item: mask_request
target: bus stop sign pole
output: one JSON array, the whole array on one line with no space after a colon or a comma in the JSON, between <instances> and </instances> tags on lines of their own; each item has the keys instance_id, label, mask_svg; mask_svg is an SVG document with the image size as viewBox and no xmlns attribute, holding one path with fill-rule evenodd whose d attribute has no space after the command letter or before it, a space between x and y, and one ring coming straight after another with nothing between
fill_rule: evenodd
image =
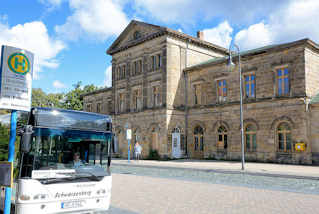
<instances>
[{"instance_id":1,"label":"bus stop sign pole","mask_svg":"<svg viewBox=\"0 0 319 214\"><path fill-rule=\"evenodd\" d=\"M128 162L130 162L130 143L132 134L131 129L127 129L126 131L126 135L128 142Z\"/></svg>"},{"instance_id":2,"label":"bus stop sign pole","mask_svg":"<svg viewBox=\"0 0 319 214\"><path fill-rule=\"evenodd\" d=\"M16 130L17 124L17 112L16 110L12 110L11 115L11 123L10 132L9 147L8 158L8 162L12 162L11 163L14 161L15 147ZM10 187L6 187L5 196L5 203L4 214L10 214L11 206L11 200L12 190Z\"/></svg>"}]
</instances>

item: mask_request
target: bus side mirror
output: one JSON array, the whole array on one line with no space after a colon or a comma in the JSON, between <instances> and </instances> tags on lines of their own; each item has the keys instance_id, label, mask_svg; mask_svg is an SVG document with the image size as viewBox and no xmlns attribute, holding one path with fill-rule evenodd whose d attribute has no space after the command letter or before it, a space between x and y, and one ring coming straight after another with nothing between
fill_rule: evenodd
<instances>
[{"instance_id":1,"label":"bus side mirror","mask_svg":"<svg viewBox=\"0 0 319 214\"><path fill-rule=\"evenodd\" d=\"M31 149L31 144L33 129L32 131L32 126L30 125L26 125L24 128L21 139L21 151L25 153L28 153Z\"/></svg>"}]
</instances>

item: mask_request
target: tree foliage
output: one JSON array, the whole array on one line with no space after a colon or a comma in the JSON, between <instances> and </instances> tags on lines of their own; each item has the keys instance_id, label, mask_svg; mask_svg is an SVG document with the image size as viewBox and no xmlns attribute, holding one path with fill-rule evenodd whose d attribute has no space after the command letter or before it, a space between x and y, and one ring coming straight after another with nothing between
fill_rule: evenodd
<instances>
[{"instance_id":1,"label":"tree foliage","mask_svg":"<svg viewBox=\"0 0 319 214\"><path fill-rule=\"evenodd\" d=\"M6 126L0 123L0 161L7 161L8 159L8 145L10 133L9 132L9 128Z\"/></svg>"},{"instance_id":2,"label":"tree foliage","mask_svg":"<svg viewBox=\"0 0 319 214\"><path fill-rule=\"evenodd\" d=\"M100 88L92 84L83 86L81 81L80 81L73 85L73 89L66 93L52 93L46 94L42 89L38 88L34 88L32 91L32 106L35 107L51 107L68 109L77 110L83 110L83 100L81 99L81 95L85 93L91 92Z\"/></svg>"}]
</instances>

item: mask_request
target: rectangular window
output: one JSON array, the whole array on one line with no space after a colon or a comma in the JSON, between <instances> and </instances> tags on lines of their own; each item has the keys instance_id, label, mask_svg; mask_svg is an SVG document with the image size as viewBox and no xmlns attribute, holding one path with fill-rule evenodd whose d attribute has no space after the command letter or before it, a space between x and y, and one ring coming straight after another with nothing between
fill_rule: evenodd
<instances>
[{"instance_id":1,"label":"rectangular window","mask_svg":"<svg viewBox=\"0 0 319 214\"><path fill-rule=\"evenodd\" d=\"M126 76L126 66L124 64L122 67L122 78L125 78Z\"/></svg>"},{"instance_id":2,"label":"rectangular window","mask_svg":"<svg viewBox=\"0 0 319 214\"><path fill-rule=\"evenodd\" d=\"M160 104L160 99L159 86L154 86L152 89L152 99L153 107L161 105Z\"/></svg>"},{"instance_id":3,"label":"rectangular window","mask_svg":"<svg viewBox=\"0 0 319 214\"><path fill-rule=\"evenodd\" d=\"M138 63L138 71L137 71L139 74L142 73L142 60L139 60Z\"/></svg>"},{"instance_id":4,"label":"rectangular window","mask_svg":"<svg viewBox=\"0 0 319 214\"><path fill-rule=\"evenodd\" d=\"M87 112L91 112L91 104L87 104Z\"/></svg>"},{"instance_id":5,"label":"rectangular window","mask_svg":"<svg viewBox=\"0 0 319 214\"><path fill-rule=\"evenodd\" d=\"M161 54L158 54L157 57L157 68L160 68L162 66L162 62L160 61L162 61L161 56Z\"/></svg>"},{"instance_id":6,"label":"rectangular window","mask_svg":"<svg viewBox=\"0 0 319 214\"><path fill-rule=\"evenodd\" d=\"M100 113L101 111L101 103L97 103L97 113Z\"/></svg>"},{"instance_id":7,"label":"rectangular window","mask_svg":"<svg viewBox=\"0 0 319 214\"><path fill-rule=\"evenodd\" d=\"M244 77L245 85L245 94L246 98L255 98L255 75L253 74L249 75L248 75Z\"/></svg>"},{"instance_id":8,"label":"rectangular window","mask_svg":"<svg viewBox=\"0 0 319 214\"><path fill-rule=\"evenodd\" d=\"M194 150L197 151L198 147L198 137L197 136L195 137Z\"/></svg>"},{"instance_id":9,"label":"rectangular window","mask_svg":"<svg viewBox=\"0 0 319 214\"><path fill-rule=\"evenodd\" d=\"M195 105L200 104L201 104L201 87L198 83L197 85L194 85L194 103Z\"/></svg>"},{"instance_id":10,"label":"rectangular window","mask_svg":"<svg viewBox=\"0 0 319 214\"><path fill-rule=\"evenodd\" d=\"M142 107L142 103L141 90L139 89L137 89L133 91L133 109L136 110L140 110Z\"/></svg>"},{"instance_id":11,"label":"rectangular window","mask_svg":"<svg viewBox=\"0 0 319 214\"><path fill-rule=\"evenodd\" d=\"M152 70L156 70L156 56L152 56Z\"/></svg>"},{"instance_id":12,"label":"rectangular window","mask_svg":"<svg viewBox=\"0 0 319 214\"><path fill-rule=\"evenodd\" d=\"M125 105L124 100L125 102L124 98L124 94L120 94L119 97L119 112L124 112L124 107L125 109L124 103Z\"/></svg>"},{"instance_id":13,"label":"rectangular window","mask_svg":"<svg viewBox=\"0 0 319 214\"><path fill-rule=\"evenodd\" d=\"M277 84L277 93L280 97L281 96L289 95L289 75L288 68L281 68L276 70Z\"/></svg>"},{"instance_id":14,"label":"rectangular window","mask_svg":"<svg viewBox=\"0 0 319 214\"><path fill-rule=\"evenodd\" d=\"M225 102L227 97L227 89L226 80L219 80L218 82L217 80L218 92L218 101L221 102Z\"/></svg>"},{"instance_id":15,"label":"rectangular window","mask_svg":"<svg viewBox=\"0 0 319 214\"><path fill-rule=\"evenodd\" d=\"M132 74L133 76L137 74L136 73L138 72L137 64L137 62L136 60L133 64L133 69Z\"/></svg>"}]
</instances>

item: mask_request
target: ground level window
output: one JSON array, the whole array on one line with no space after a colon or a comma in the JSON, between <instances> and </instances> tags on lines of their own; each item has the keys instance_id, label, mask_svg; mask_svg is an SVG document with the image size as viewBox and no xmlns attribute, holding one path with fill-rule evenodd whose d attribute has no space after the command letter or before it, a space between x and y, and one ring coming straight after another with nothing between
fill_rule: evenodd
<instances>
[{"instance_id":1,"label":"ground level window","mask_svg":"<svg viewBox=\"0 0 319 214\"><path fill-rule=\"evenodd\" d=\"M276 135L277 133L278 150L282 152L291 152L292 148L291 130L288 124L286 123L282 123L278 126Z\"/></svg>"},{"instance_id":2,"label":"ground level window","mask_svg":"<svg viewBox=\"0 0 319 214\"><path fill-rule=\"evenodd\" d=\"M246 151L256 151L257 146L256 139L256 129L254 125L250 124L246 126L245 131L245 137L246 147Z\"/></svg>"},{"instance_id":3,"label":"ground level window","mask_svg":"<svg viewBox=\"0 0 319 214\"><path fill-rule=\"evenodd\" d=\"M225 126L220 126L218 129L218 149L227 149L227 145L228 147L227 142L228 144L227 139L227 128L226 130Z\"/></svg>"}]
</instances>

